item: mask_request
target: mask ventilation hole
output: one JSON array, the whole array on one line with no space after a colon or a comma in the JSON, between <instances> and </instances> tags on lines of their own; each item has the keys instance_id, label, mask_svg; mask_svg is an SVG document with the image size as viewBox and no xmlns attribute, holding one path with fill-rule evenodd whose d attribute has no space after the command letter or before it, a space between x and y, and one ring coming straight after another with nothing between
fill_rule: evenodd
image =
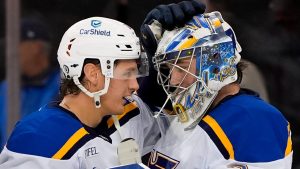
<instances>
[{"instance_id":1,"label":"mask ventilation hole","mask_svg":"<svg viewBox=\"0 0 300 169\"><path fill-rule=\"evenodd\" d=\"M193 35L189 35L188 39L192 39L193 37Z\"/></svg>"},{"instance_id":2,"label":"mask ventilation hole","mask_svg":"<svg viewBox=\"0 0 300 169\"><path fill-rule=\"evenodd\" d=\"M219 68L215 67L213 70L213 72L214 74L218 74L220 72Z\"/></svg>"}]
</instances>

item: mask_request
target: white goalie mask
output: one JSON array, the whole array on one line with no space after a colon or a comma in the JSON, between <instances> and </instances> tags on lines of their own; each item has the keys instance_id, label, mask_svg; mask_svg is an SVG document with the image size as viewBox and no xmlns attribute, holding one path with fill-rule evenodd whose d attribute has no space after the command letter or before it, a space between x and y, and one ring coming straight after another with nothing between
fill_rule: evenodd
<instances>
[{"instance_id":1,"label":"white goalie mask","mask_svg":"<svg viewBox=\"0 0 300 169\"><path fill-rule=\"evenodd\" d=\"M219 90L226 85L236 81L237 79L237 70L236 66L240 59L239 53L241 49L237 41L234 33L232 29L222 18L220 12L213 12L195 16L182 28L175 29L171 31L166 31L158 45L156 53L152 60L158 73L158 83L162 86L168 97L166 102L170 99L173 106L173 110L178 116L187 131L197 125L214 100L217 95Z\"/></svg>"},{"instance_id":2,"label":"white goalie mask","mask_svg":"<svg viewBox=\"0 0 300 169\"><path fill-rule=\"evenodd\" d=\"M58 54L58 61L66 79L73 79L74 83L86 94L91 97L93 97L97 108L100 108L100 96L107 92L111 78L135 78L147 75L148 73L148 64L147 57L141 54L141 49L139 40L134 31L134 30L125 24L112 19L100 17L92 17L80 21L71 26L64 34L61 40L57 54ZM80 83L79 78L81 76L84 62L87 59L96 59L100 61L100 64L102 73L105 77L105 84L102 90L95 92L90 92ZM122 76L115 66L115 61L122 60L131 60L133 59L137 61L137 70L130 74L132 76Z\"/></svg>"}]
</instances>

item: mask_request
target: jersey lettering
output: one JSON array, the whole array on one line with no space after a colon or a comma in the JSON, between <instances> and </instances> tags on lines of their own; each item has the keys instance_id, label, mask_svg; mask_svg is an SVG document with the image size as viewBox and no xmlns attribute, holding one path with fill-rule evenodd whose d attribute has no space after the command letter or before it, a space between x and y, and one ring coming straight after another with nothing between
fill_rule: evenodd
<instances>
[{"instance_id":1,"label":"jersey lettering","mask_svg":"<svg viewBox=\"0 0 300 169\"><path fill-rule=\"evenodd\" d=\"M96 147L91 147L85 150L85 157L93 156L94 155L98 154L97 149L96 151Z\"/></svg>"}]
</instances>

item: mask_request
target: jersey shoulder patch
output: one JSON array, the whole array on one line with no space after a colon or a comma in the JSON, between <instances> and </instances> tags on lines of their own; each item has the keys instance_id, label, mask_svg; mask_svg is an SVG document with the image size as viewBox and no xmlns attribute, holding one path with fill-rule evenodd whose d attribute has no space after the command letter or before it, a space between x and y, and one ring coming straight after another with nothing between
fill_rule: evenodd
<instances>
[{"instance_id":1,"label":"jersey shoulder patch","mask_svg":"<svg viewBox=\"0 0 300 169\"><path fill-rule=\"evenodd\" d=\"M267 162L282 159L292 152L289 124L283 116L277 109L254 96L250 95L245 95L241 94L231 98L223 102L202 119L199 124L202 129L204 129L211 139L215 144L226 160L227 159L233 159L238 161L251 162Z\"/></svg>"},{"instance_id":2,"label":"jersey shoulder patch","mask_svg":"<svg viewBox=\"0 0 300 169\"><path fill-rule=\"evenodd\" d=\"M94 137L87 132L78 119L72 117L72 115L57 107L44 107L38 111L31 114L26 117L17 123L14 130L11 135L7 143L6 147L11 151L24 154L39 156L56 159L67 159L71 158L73 154L88 141Z\"/></svg>"}]
</instances>

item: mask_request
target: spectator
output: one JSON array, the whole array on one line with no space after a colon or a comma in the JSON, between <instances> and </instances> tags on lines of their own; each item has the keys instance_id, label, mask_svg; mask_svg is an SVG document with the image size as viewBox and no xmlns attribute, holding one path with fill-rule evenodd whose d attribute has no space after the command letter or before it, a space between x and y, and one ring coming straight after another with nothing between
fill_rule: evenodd
<instances>
[{"instance_id":1,"label":"spectator","mask_svg":"<svg viewBox=\"0 0 300 169\"><path fill-rule=\"evenodd\" d=\"M32 112L39 109L43 105L52 100L56 99L58 95L60 74L58 68L52 68L50 64L51 47L50 38L51 37L47 26L40 20L33 18L25 18L21 20L21 39L19 51L20 51L20 59L21 81L21 88L20 99L21 103L20 112L20 117L23 117ZM7 93L7 81L5 80L0 83L0 96L1 94L0 103L0 144L1 150L5 141L6 131L7 122L6 121L8 112L7 111L7 99L6 101Z\"/></svg>"}]
</instances>

